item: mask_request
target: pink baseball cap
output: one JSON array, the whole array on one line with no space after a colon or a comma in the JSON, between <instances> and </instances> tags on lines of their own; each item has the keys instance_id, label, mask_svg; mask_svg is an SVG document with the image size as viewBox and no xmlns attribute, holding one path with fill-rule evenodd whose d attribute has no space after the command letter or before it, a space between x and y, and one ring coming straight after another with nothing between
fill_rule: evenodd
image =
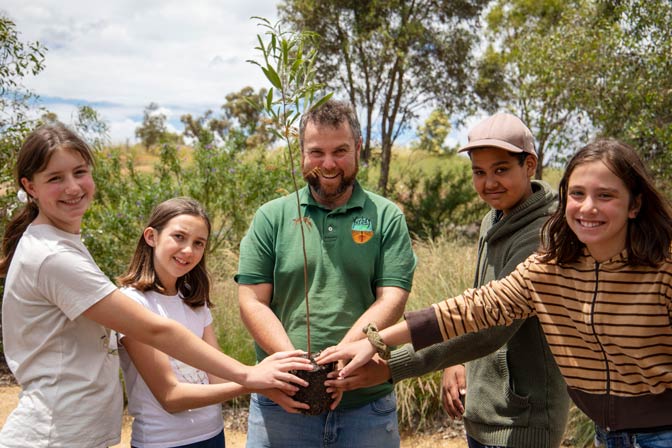
<instances>
[{"instance_id":1,"label":"pink baseball cap","mask_svg":"<svg viewBox=\"0 0 672 448\"><path fill-rule=\"evenodd\" d=\"M468 143L464 146L460 148L458 152L470 151L474 149L486 147L494 147L517 153L525 152L537 156L535 148L533 135L527 126L517 117L509 113L498 113L481 121L472 128L468 135Z\"/></svg>"}]
</instances>

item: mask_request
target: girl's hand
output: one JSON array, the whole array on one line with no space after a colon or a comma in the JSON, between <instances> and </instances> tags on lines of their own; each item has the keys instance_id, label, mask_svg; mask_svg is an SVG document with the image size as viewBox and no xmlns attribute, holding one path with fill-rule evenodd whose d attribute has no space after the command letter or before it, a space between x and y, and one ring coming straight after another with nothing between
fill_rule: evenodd
<instances>
[{"instance_id":1,"label":"girl's hand","mask_svg":"<svg viewBox=\"0 0 672 448\"><path fill-rule=\"evenodd\" d=\"M340 360L352 360L344 368L340 370L338 377L345 378L359 367L365 364L376 354L376 350L367 339L362 339L357 341L338 345L324 349L316 359L317 364L324 364Z\"/></svg>"},{"instance_id":2,"label":"girl's hand","mask_svg":"<svg viewBox=\"0 0 672 448\"><path fill-rule=\"evenodd\" d=\"M306 353L300 350L277 352L269 356L255 366L251 367L244 385L249 388L257 390L273 388L277 388L292 393L298 390L297 384L306 387L309 383L290 373L289 370L312 370L312 363L306 358L300 356Z\"/></svg>"}]
</instances>

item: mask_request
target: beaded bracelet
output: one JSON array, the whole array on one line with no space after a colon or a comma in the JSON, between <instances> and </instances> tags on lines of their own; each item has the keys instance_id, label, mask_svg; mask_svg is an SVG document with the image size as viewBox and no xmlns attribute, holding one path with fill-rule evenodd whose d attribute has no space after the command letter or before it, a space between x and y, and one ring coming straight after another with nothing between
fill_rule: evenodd
<instances>
[{"instance_id":1,"label":"beaded bracelet","mask_svg":"<svg viewBox=\"0 0 672 448\"><path fill-rule=\"evenodd\" d=\"M375 323L369 323L365 328L364 326L363 331L366 335L369 341L376 350L380 358L384 360L389 360L391 356L391 353L389 348L382 339L378 331L377 327Z\"/></svg>"}]
</instances>

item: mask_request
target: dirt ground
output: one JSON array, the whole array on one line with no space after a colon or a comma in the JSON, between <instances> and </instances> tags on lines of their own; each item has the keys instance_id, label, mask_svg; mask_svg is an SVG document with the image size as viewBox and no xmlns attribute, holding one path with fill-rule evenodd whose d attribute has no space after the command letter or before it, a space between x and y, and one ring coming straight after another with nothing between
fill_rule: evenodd
<instances>
[{"instance_id":1,"label":"dirt ground","mask_svg":"<svg viewBox=\"0 0 672 448\"><path fill-rule=\"evenodd\" d=\"M466 448L467 445L462 435L459 431L451 430L446 430L435 434L406 434L402 435L401 448ZM18 401L19 387L15 385L0 385L0 428L3 425L7 416L15 407ZM244 448L246 439L245 431L237 430L225 419L227 423L225 431L226 443L227 448ZM131 417L125 415L122 431L122 439L120 444L113 447L114 448L130 447L130 429L132 421Z\"/></svg>"}]
</instances>

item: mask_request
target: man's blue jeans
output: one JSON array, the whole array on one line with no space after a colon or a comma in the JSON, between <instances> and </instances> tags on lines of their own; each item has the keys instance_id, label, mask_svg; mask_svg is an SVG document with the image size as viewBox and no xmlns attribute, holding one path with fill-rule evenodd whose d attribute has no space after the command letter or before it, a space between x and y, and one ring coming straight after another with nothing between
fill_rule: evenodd
<instances>
[{"instance_id":1,"label":"man's blue jeans","mask_svg":"<svg viewBox=\"0 0 672 448\"><path fill-rule=\"evenodd\" d=\"M595 446L603 448L667 448L672 447L672 430L665 430L654 432L640 432L618 431L607 432L596 425L595 430Z\"/></svg>"},{"instance_id":2,"label":"man's blue jeans","mask_svg":"<svg viewBox=\"0 0 672 448\"><path fill-rule=\"evenodd\" d=\"M399 447L400 441L396 409L396 400L394 392L359 408L339 409L316 416L288 413L268 398L259 394L251 395L246 448L268 448L272 447L291 448L349 448L356 447L360 448Z\"/></svg>"}]
</instances>

